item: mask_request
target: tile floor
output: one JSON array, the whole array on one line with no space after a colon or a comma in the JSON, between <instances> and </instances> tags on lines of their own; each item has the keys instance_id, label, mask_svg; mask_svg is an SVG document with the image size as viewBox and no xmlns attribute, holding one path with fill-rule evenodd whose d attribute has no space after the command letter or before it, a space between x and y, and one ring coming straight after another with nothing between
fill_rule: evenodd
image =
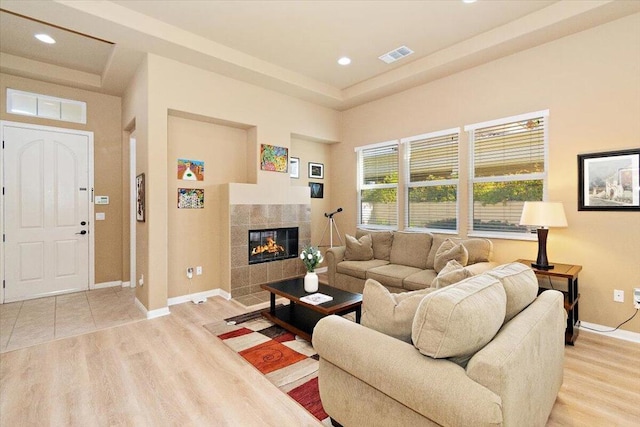
<instances>
[{"instance_id":1,"label":"tile floor","mask_svg":"<svg viewBox=\"0 0 640 427\"><path fill-rule=\"evenodd\" d=\"M4 304L0 304L0 353L34 345L56 339L85 333L144 319L145 315L135 304L135 290L130 288L112 287L101 289Z\"/></svg>"}]
</instances>

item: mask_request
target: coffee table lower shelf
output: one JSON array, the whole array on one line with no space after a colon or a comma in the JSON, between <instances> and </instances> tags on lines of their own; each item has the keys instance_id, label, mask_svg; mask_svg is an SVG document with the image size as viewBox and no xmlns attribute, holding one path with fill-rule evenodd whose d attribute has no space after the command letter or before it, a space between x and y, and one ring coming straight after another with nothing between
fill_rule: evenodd
<instances>
[{"instance_id":1,"label":"coffee table lower shelf","mask_svg":"<svg viewBox=\"0 0 640 427\"><path fill-rule=\"evenodd\" d=\"M308 341L311 341L312 332L315 326L325 315L314 311L303 306L291 303L288 305L282 306L275 309L275 313L268 311L264 312L263 316L267 319L289 331L303 338Z\"/></svg>"}]
</instances>

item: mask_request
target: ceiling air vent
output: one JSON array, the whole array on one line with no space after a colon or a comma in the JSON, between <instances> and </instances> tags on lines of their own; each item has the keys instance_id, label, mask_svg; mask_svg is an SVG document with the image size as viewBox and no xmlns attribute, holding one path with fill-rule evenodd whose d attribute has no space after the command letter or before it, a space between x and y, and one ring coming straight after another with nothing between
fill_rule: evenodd
<instances>
[{"instance_id":1,"label":"ceiling air vent","mask_svg":"<svg viewBox=\"0 0 640 427\"><path fill-rule=\"evenodd\" d=\"M402 58L414 53L414 51L405 46L402 46L389 52L379 57L379 59L383 61L388 64L396 61Z\"/></svg>"}]
</instances>

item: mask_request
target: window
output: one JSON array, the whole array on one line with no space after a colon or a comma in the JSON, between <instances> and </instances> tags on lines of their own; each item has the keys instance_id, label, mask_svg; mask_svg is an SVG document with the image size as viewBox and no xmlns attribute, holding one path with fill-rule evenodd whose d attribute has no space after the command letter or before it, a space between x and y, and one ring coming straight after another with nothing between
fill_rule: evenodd
<instances>
[{"instance_id":1,"label":"window","mask_svg":"<svg viewBox=\"0 0 640 427\"><path fill-rule=\"evenodd\" d=\"M542 201L546 189L547 165L546 153L548 129L548 110L539 112L467 126L464 131L469 131L470 145L470 216L469 233L496 235L506 237L510 234L521 236L530 231L528 227L519 226L524 201Z\"/></svg>"},{"instance_id":2,"label":"window","mask_svg":"<svg viewBox=\"0 0 640 427\"><path fill-rule=\"evenodd\" d=\"M40 94L21 91L7 88L7 112L15 114L33 116L50 119L78 123L86 124L86 111L87 107L85 102L53 97Z\"/></svg>"},{"instance_id":3,"label":"window","mask_svg":"<svg viewBox=\"0 0 640 427\"><path fill-rule=\"evenodd\" d=\"M407 144L408 169L406 214L407 218L407 227L412 228L423 228L427 229L457 231L458 227L457 216L457 201L459 172L458 147L460 128L406 138L401 141Z\"/></svg>"},{"instance_id":4,"label":"window","mask_svg":"<svg viewBox=\"0 0 640 427\"><path fill-rule=\"evenodd\" d=\"M358 184L359 224L371 227L392 228L397 228L398 208L397 204L398 182L398 141L394 141L370 146L357 148L358 158Z\"/></svg>"}]
</instances>

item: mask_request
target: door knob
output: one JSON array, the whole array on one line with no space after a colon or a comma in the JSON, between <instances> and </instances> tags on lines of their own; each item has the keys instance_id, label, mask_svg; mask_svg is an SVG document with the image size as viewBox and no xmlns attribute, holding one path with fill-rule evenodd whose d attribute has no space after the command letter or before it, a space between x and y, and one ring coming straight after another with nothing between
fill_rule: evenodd
<instances>
[{"instance_id":1,"label":"door knob","mask_svg":"<svg viewBox=\"0 0 640 427\"><path fill-rule=\"evenodd\" d=\"M86 225L86 221L81 221L81 223L79 223L83 226Z\"/></svg>"},{"instance_id":2,"label":"door knob","mask_svg":"<svg viewBox=\"0 0 640 427\"><path fill-rule=\"evenodd\" d=\"M82 230L79 232L74 234L84 235L88 232L86 230Z\"/></svg>"}]
</instances>

